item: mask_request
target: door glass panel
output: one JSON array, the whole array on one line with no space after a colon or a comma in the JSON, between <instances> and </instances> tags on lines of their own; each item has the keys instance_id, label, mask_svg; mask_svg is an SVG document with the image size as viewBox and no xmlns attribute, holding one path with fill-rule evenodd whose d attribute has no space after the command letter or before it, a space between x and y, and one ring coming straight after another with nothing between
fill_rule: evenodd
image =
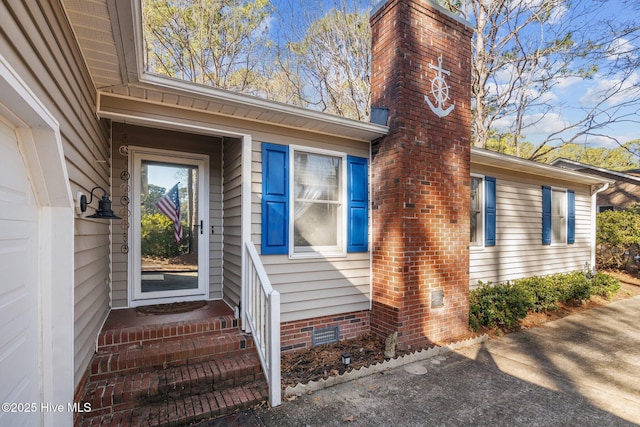
<instances>
[{"instance_id":1,"label":"door glass panel","mask_svg":"<svg viewBox=\"0 0 640 427\"><path fill-rule=\"evenodd\" d=\"M198 289L198 241L200 225L198 221L198 167L185 165L143 160L141 166L141 196L140 234L141 250L141 292L146 293L194 289Z\"/></svg>"}]
</instances>

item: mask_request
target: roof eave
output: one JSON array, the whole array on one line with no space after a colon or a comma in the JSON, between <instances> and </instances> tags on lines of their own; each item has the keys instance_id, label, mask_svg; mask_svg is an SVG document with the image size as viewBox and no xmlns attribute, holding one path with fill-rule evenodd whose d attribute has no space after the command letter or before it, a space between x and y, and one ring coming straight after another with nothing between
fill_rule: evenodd
<instances>
[{"instance_id":1,"label":"roof eave","mask_svg":"<svg viewBox=\"0 0 640 427\"><path fill-rule=\"evenodd\" d=\"M205 101L221 102L248 109L291 116L304 119L306 125L298 128L306 131L331 135L337 135L368 142L387 135L390 127L373 123L369 123L282 103L212 87L162 76L143 73L139 78L139 82L133 85L145 89L151 89L170 94L187 96ZM240 119L278 126L282 126L281 120L276 120L271 121L257 120L244 117L237 117Z\"/></svg>"},{"instance_id":2,"label":"roof eave","mask_svg":"<svg viewBox=\"0 0 640 427\"><path fill-rule=\"evenodd\" d=\"M551 164L555 166L556 164L561 163L566 163L583 169L587 169L599 172L604 173L617 177L623 178L629 180L636 181L640 182L640 178L639 177L628 174L623 171L615 171L586 164L568 159L563 158L559 158L554 160ZM561 165L557 167L562 167Z\"/></svg>"},{"instance_id":3,"label":"roof eave","mask_svg":"<svg viewBox=\"0 0 640 427\"><path fill-rule=\"evenodd\" d=\"M490 166L512 171L568 181L576 183L589 185L606 184L612 184L616 181L610 179L545 164L499 153L480 148L472 147L471 152L471 163L473 164Z\"/></svg>"}]
</instances>

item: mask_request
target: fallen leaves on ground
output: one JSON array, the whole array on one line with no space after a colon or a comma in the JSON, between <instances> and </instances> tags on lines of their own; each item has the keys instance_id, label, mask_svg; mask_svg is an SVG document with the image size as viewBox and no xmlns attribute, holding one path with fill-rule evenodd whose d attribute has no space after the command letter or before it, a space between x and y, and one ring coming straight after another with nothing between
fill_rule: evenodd
<instances>
[{"instance_id":1,"label":"fallen leaves on ground","mask_svg":"<svg viewBox=\"0 0 640 427\"><path fill-rule=\"evenodd\" d=\"M299 383L304 384L333 376L341 375L350 370L373 365L384 361L385 339L371 334L366 334L358 338L299 350L283 354L281 359L282 379L283 388L289 386L294 387ZM579 305L559 304L559 310L542 313L530 313L527 318L523 319L518 327L511 331L487 330L471 331L466 335L437 344L443 345L481 335L487 333L490 337L494 337L540 325L569 315L588 308L606 304L610 302L599 297L594 297L589 301ZM629 274L625 272L606 272L620 279L622 288L620 292L612 298L613 301L626 298L640 294L640 274ZM424 347L407 350L398 350L395 356L401 356L420 349L432 347L435 345L426 343ZM349 353L351 361L348 367L342 364L342 353Z\"/></svg>"}]
</instances>

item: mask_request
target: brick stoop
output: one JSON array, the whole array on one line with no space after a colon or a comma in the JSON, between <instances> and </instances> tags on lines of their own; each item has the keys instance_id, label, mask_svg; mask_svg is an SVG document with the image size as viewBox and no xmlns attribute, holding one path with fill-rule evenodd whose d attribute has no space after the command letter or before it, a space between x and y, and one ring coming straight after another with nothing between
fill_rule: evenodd
<instances>
[{"instance_id":1,"label":"brick stoop","mask_svg":"<svg viewBox=\"0 0 640 427\"><path fill-rule=\"evenodd\" d=\"M229 317L120 328L103 331L98 339L98 349L91 364L89 376L82 401L91 404L91 411L75 421L78 426L180 426L247 408L268 398L268 388L253 341L241 332L236 319Z\"/></svg>"}]
</instances>

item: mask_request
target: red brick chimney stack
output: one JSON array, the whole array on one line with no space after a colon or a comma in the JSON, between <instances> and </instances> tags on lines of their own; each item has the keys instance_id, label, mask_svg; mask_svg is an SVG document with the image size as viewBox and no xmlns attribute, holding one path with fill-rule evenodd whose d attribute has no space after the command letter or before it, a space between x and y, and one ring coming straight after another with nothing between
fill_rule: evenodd
<instances>
[{"instance_id":1,"label":"red brick chimney stack","mask_svg":"<svg viewBox=\"0 0 640 427\"><path fill-rule=\"evenodd\" d=\"M372 210L373 230L372 259L373 303L371 317L371 329L382 337L398 331L398 346L403 348L450 339L465 333L468 322L470 200L471 58L472 29L463 21L429 0L389 0L372 13L370 21L372 29L372 106L388 108L390 133L372 145Z\"/></svg>"}]
</instances>

